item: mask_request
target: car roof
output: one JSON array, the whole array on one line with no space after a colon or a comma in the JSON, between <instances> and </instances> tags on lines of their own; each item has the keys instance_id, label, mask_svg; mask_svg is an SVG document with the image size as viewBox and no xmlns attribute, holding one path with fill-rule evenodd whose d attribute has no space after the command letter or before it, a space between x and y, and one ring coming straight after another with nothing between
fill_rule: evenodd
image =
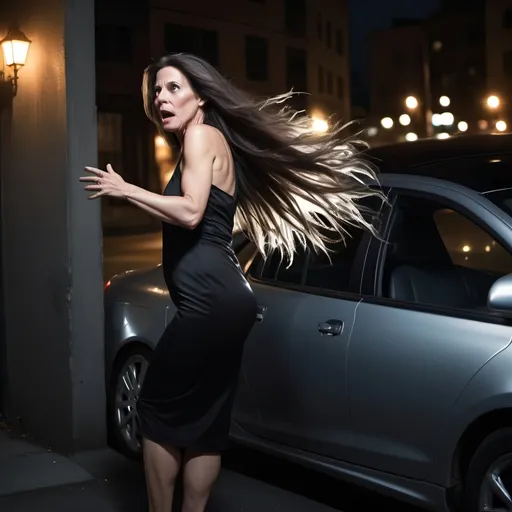
<instances>
[{"instance_id":1,"label":"car roof","mask_svg":"<svg viewBox=\"0 0 512 512\"><path fill-rule=\"evenodd\" d=\"M380 173L409 174L448 180L468 187L482 193L494 190L512 187L512 134L486 134L484 135L461 135L442 140L436 139L424 139L413 142L396 143L369 149L366 153L368 157L377 167Z\"/></svg>"}]
</instances>

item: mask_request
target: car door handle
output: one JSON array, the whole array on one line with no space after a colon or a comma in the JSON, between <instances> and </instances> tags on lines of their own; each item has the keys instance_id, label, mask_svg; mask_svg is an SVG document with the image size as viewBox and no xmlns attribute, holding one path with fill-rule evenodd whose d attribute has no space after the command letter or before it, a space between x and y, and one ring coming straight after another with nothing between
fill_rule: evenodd
<instances>
[{"instance_id":1,"label":"car door handle","mask_svg":"<svg viewBox=\"0 0 512 512\"><path fill-rule=\"evenodd\" d=\"M336 336L341 334L343 329L343 321L332 319L325 322L320 322L318 325L318 331L325 335L332 336Z\"/></svg>"},{"instance_id":2,"label":"car door handle","mask_svg":"<svg viewBox=\"0 0 512 512\"><path fill-rule=\"evenodd\" d=\"M262 322L266 313L267 309L267 307L263 305L258 305L257 309L256 320L256 321L261 322Z\"/></svg>"}]
</instances>

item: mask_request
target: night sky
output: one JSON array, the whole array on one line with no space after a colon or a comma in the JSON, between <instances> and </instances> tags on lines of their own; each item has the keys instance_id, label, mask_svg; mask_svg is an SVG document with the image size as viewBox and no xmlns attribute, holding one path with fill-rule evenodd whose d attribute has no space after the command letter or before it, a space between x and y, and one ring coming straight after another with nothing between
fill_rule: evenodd
<instances>
[{"instance_id":1,"label":"night sky","mask_svg":"<svg viewBox=\"0 0 512 512\"><path fill-rule=\"evenodd\" d=\"M351 60L353 87L353 104L365 106L367 101L366 72L368 64L366 54L368 37L372 30L390 27L393 18L425 18L439 7L440 0L349 0L350 12L350 30Z\"/></svg>"}]
</instances>

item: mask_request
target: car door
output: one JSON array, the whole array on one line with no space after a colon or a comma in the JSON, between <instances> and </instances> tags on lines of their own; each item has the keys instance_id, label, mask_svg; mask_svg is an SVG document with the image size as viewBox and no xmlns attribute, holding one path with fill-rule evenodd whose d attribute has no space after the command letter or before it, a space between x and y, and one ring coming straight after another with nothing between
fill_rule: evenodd
<instances>
[{"instance_id":1,"label":"car door","mask_svg":"<svg viewBox=\"0 0 512 512\"><path fill-rule=\"evenodd\" d=\"M351 437L345 371L348 347L356 308L359 300L359 274L370 237L360 230L353 230L344 244L335 248L330 261L327 256L308 251L300 252L290 269L271 258L263 268L261 278L252 277L250 281L264 315L261 322L256 325L246 343L242 372L253 393L252 400L258 404L261 425L252 431L269 440L311 452L340 457L351 442ZM260 263L255 261L255 270Z\"/></svg>"},{"instance_id":2,"label":"car door","mask_svg":"<svg viewBox=\"0 0 512 512\"><path fill-rule=\"evenodd\" d=\"M418 479L427 477L435 456L436 442L450 418L450 412L465 386L484 364L509 344L512 332L508 322L485 308L488 290L497 277L512 272L512 256L496 237L491 224L501 224L475 194L452 191L433 186L429 192L396 191L387 242L372 241L363 283L364 300L358 305L348 358L348 388L354 443L351 461L374 469Z\"/></svg>"}]
</instances>

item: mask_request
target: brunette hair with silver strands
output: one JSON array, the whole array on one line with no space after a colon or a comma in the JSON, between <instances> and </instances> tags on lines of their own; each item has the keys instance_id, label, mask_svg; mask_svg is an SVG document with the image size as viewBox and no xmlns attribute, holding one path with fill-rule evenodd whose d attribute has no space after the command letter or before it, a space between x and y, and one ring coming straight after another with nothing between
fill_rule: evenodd
<instances>
[{"instance_id":1,"label":"brunette hair with silver strands","mask_svg":"<svg viewBox=\"0 0 512 512\"><path fill-rule=\"evenodd\" d=\"M163 131L159 115L155 107L155 84L157 71L166 67L174 67L185 75L194 91L204 102L204 123L219 129L228 141L235 160L238 205L235 222L265 257L276 249L291 263L298 244L309 247L316 251L328 252L330 242L344 240L347 235L347 224L376 233L372 225L365 217L366 209L357 202L363 198L372 195L385 199L378 186L376 172L372 164L364 158L365 143L354 138L343 138L342 133L347 125L338 124L323 134L314 133L312 119L302 112L291 109L285 104L295 94L291 92L261 101L250 96L234 85L205 60L190 54L181 53L164 56L147 67L144 72L142 88L145 113L171 146L180 146L175 135Z\"/></svg>"}]
</instances>

